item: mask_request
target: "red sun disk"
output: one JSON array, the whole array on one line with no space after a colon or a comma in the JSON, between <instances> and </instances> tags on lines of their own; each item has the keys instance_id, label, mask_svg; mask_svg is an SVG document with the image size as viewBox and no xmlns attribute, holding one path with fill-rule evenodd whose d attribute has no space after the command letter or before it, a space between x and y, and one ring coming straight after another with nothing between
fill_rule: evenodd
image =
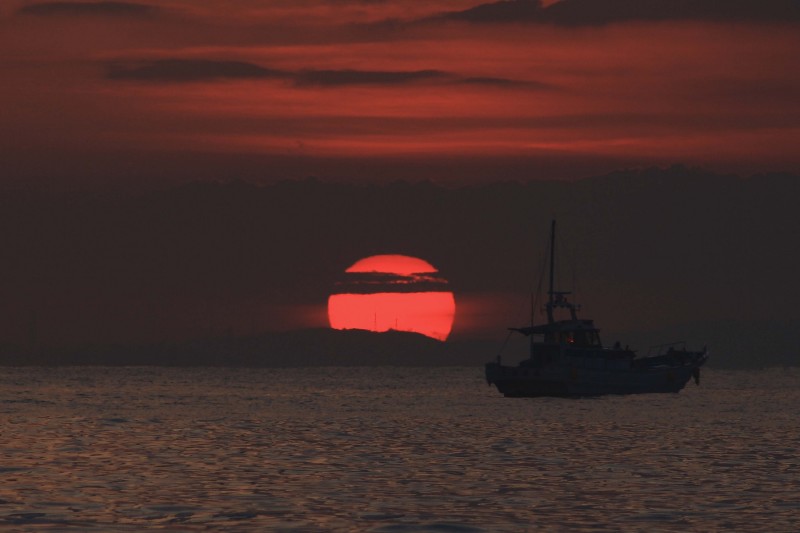
<instances>
[{"instance_id":1,"label":"red sun disk","mask_svg":"<svg viewBox=\"0 0 800 533\"><path fill-rule=\"evenodd\" d=\"M401 275L406 275L438 272L436 268L428 262L418 258L401 255L390 255L378 255L365 258L358 261L345 271L349 273L357 273L372 272L387 273Z\"/></svg>"},{"instance_id":2,"label":"red sun disk","mask_svg":"<svg viewBox=\"0 0 800 533\"><path fill-rule=\"evenodd\" d=\"M431 287L420 281L416 274L428 274L438 272L434 266L424 260L413 257L400 255L376 255L359 260L346 270L346 274L376 275L376 280L356 281L365 285L351 288L361 289L366 288L367 292L358 290L330 295L328 302L328 313L330 326L335 329L357 329L381 332L395 330L419 333L442 341L446 340L451 331L455 314L455 300L452 292L437 290L424 290ZM397 281L387 281L386 273L402 277L403 292L397 292ZM446 280L441 279L441 284L446 286ZM414 291L416 283L419 290Z\"/></svg>"},{"instance_id":3,"label":"red sun disk","mask_svg":"<svg viewBox=\"0 0 800 533\"><path fill-rule=\"evenodd\" d=\"M420 292L414 293L335 294L330 296L328 306L330 324L333 329L359 329L380 332L395 330L419 333L442 341L446 340L451 332L455 310L455 300L452 292Z\"/></svg>"}]
</instances>

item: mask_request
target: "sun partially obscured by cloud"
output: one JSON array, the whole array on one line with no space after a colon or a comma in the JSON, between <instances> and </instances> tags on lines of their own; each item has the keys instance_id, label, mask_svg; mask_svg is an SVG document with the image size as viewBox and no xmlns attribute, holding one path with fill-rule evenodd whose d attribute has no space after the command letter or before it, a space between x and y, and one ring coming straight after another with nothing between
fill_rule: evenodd
<instances>
[{"instance_id":1,"label":"sun partially obscured by cloud","mask_svg":"<svg viewBox=\"0 0 800 533\"><path fill-rule=\"evenodd\" d=\"M474 159L520 161L512 178L539 177L557 159L561 176L585 174L587 161L610 161L615 165L691 163L723 170L799 170L800 110L800 75L796 66L800 43L798 2L787 0L748 1L588 0L479 2L474 0L395 1L323 0L212 2L156 2L11 2L0 8L0 44L2 48L4 120L0 126L0 149L7 157L7 179L37 179L53 175L62 180L135 179L161 166L165 175L180 167L185 177L201 171L196 154L220 154L227 161L253 158L253 173L270 162L290 175L350 175L355 179L379 179L402 161L425 161L415 168L436 168L434 179L457 180L472 169ZM367 159L376 163L360 175L353 161Z\"/></svg>"}]
</instances>

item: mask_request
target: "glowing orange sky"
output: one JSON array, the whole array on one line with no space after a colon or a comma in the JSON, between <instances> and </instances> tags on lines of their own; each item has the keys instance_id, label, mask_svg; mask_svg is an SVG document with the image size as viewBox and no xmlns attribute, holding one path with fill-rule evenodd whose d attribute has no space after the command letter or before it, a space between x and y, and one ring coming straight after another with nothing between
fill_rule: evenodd
<instances>
[{"instance_id":1,"label":"glowing orange sky","mask_svg":"<svg viewBox=\"0 0 800 533\"><path fill-rule=\"evenodd\" d=\"M201 154L236 161L238 173L264 176L264 168L281 169L277 178L313 175L381 180L381 172L337 167L337 161L373 159L392 169L398 160L444 161L453 166L434 177L455 182L470 166L458 158L523 161L521 174L510 178L552 177L542 171L549 160L558 177L576 177L628 165L688 163L726 171L800 170L800 71L797 67L800 37L796 22L699 21L640 22L589 26L481 23L421 19L478 6L477 0L363 2L319 0L278 1L187 2L128 3L145 11L61 12L23 9L38 2L17 0L0 7L0 44L4 81L0 89L4 119L0 125L0 148L9 170L5 179L22 179L53 175L67 181L95 174L114 181L156 172L196 176L210 165L191 154ZM250 75L230 73L244 64Z\"/></svg>"}]
</instances>

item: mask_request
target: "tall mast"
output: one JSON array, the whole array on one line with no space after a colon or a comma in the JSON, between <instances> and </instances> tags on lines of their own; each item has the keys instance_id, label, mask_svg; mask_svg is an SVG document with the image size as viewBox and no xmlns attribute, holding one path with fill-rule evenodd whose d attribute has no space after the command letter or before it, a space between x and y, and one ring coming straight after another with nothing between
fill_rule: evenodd
<instances>
[{"instance_id":1,"label":"tall mast","mask_svg":"<svg viewBox=\"0 0 800 533\"><path fill-rule=\"evenodd\" d=\"M548 322L550 323L554 322L553 308L555 303L554 282L554 272L555 250L555 231L556 221L552 219L551 225L550 254L549 294L549 301L547 307Z\"/></svg>"}]
</instances>

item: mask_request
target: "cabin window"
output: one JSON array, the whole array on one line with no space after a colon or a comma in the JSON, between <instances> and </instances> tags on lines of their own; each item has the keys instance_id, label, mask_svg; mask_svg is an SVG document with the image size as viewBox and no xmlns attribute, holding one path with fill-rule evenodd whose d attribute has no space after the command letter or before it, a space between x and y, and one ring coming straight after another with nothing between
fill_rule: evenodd
<instances>
[{"instance_id":1,"label":"cabin window","mask_svg":"<svg viewBox=\"0 0 800 533\"><path fill-rule=\"evenodd\" d=\"M600 346L599 337L597 331L591 330L589 331L583 331L579 332L579 344L585 346Z\"/></svg>"},{"instance_id":2,"label":"cabin window","mask_svg":"<svg viewBox=\"0 0 800 533\"><path fill-rule=\"evenodd\" d=\"M578 331L566 332L561 332L559 336L559 342L563 344L568 344L576 346L600 346L599 336L596 330L578 330Z\"/></svg>"},{"instance_id":3,"label":"cabin window","mask_svg":"<svg viewBox=\"0 0 800 533\"><path fill-rule=\"evenodd\" d=\"M574 344L575 342L575 338L572 332L562 332L559 337L559 339L560 343L565 344Z\"/></svg>"}]
</instances>

